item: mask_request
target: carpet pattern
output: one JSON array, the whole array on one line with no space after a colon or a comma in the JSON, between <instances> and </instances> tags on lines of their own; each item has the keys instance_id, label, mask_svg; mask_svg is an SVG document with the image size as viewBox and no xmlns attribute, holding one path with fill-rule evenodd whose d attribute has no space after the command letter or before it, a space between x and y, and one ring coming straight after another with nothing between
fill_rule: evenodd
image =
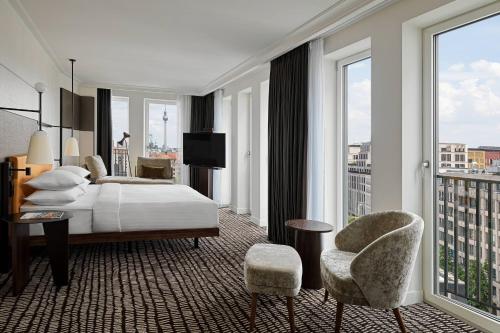
<instances>
[{"instance_id":1,"label":"carpet pattern","mask_svg":"<svg viewBox=\"0 0 500 333\"><path fill-rule=\"evenodd\" d=\"M244 332L248 330L249 295L245 289L242 272L242 263L247 249L253 244L266 241L265 231L249 222L248 216L241 216L224 209L220 213L221 237L200 240L200 249L194 249L191 240L150 241L133 243L132 252L128 253L126 244L104 244L72 246L70 252L70 285L57 291L53 284L47 257L42 253L34 256L31 266L31 278L24 292L18 297L11 296L11 283L10 274L0 275L0 332ZM323 291L302 290L295 301L296 326L299 332L333 332L335 313L335 301L331 299L326 304L322 303ZM479 332L460 321L426 304L419 304L401 308L409 332ZM342 332L399 332L392 311L386 311L345 305ZM286 303L284 299L271 296L261 296L258 303L256 324L258 332L288 332Z\"/></svg>"}]
</instances>

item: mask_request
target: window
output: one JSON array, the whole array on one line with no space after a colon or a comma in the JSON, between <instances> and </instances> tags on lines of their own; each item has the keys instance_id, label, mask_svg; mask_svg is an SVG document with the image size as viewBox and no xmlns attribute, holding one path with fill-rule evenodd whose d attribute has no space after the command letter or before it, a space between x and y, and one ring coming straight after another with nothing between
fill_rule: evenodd
<instances>
[{"instance_id":1,"label":"window","mask_svg":"<svg viewBox=\"0 0 500 333\"><path fill-rule=\"evenodd\" d=\"M178 143L178 119L176 103L175 101L162 100L146 100L145 111L146 111L145 152L146 157L159 158L164 158L177 159Z\"/></svg>"},{"instance_id":2,"label":"window","mask_svg":"<svg viewBox=\"0 0 500 333\"><path fill-rule=\"evenodd\" d=\"M131 174L129 169L130 165L129 161L128 140L125 136L129 133L129 97L112 96L111 106L112 118L112 138L113 142L112 153L112 175L121 176L126 176Z\"/></svg>"},{"instance_id":3,"label":"window","mask_svg":"<svg viewBox=\"0 0 500 333\"><path fill-rule=\"evenodd\" d=\"M475 240L475 246L468 245L471 260L476 261L475 255L479 255L481 274L488 276L488 268L498 269L496 252L492 252L491 261L487 250L489 236L487 227L481 227L477 235L475 229L477 209L479 226L487 226L487 185L480 177L497 180L500 169L496 170L494 166L482 162L500 146L500 138L491 134L497 131L500 120L500 49L496 45L500 28L500 15L487 16L483 14L480 20L463 19L464 25L458 25L459 19L443 23L428 30L426 34L426 44L433 51L426 53L430 56L426 70L432 73L431 78L428 82L433 120L433 125L428 125L435 135L433 145L436 169L435 174L456 176L471 179L469 190L465 189L465 181L448 181L455 185L448 188L448 200L455 205L447 208L449 220L454 221L454 212L457 208L458 219L464 221L466 217L469 231L469 238ZM446 236L448 248L444 247L444 252L453 251L455 237L465 235L465 227L458 226L458 236L448 224L448 233L443 235L437 227L434 231L438 236L434 248L437 268L434 272L434 289L437 294L471 306L497 316L497 311L489 305L496 301L491 294L477 295L478 291L473 291L465 298L460 294L455 295L453 288L444 290L443 285L449 282L448 278L464 281L465 277L461 267L449 257L447 263L441 255ZM444 186L440 186L439 180L435 182L433 197L439 200L444 194ZM465 246L458 242L458 257L465 256ZM435 202L435 219L441 218L442 209L437 208L440 202ZM451 268L447 277L444 272L447 265ZM476 181L473 177L477 177L479 188L476 196ZM493 199L494 208L499 200L495 195ZM458 201L454 202L454 193L459 194ZM480 296L480 303L473 300ZM472 211L466 213L469 206Z\"/></svg>"},{"instance_id":4,"label":"window","mask_svg":"<svg viewBox=\"0 0 500 333\"><path fill-rule=\"evenodd\" d=\"M344 177L345 181L344 198L344 223L348 223L357 217L362 216L371 212L371 156L372 152L371 145L371 60L369 52L364 52L355 56L339 61L338 66L341 106L343 118L344 158Z\"/></svg>"}]
</instances>

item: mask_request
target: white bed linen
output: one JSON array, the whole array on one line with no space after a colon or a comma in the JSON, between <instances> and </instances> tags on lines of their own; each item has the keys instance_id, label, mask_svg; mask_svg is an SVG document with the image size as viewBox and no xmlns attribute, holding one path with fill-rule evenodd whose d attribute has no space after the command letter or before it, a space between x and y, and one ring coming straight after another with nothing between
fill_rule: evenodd
<instances>
[{"instance_id":1,"label":"white bed linen","mask_svg":"<svg viewBox=\"0 0 500 333\"><path fill-rule=\"evenodd\" d=\"M85 234L92 233L92 213L94 204L100 192L100 185L89 185L86 190L86 193L77 199L76 201L66 205L56 206L38 206L30 203L26 203L21 206L21 212L46 210L57 210L70 212L74 215L69 221L69 234ZM43 226L40 224L30 225L30 235L43 235Z\"/></svg>"},{"instance_id":2,"label":"white bed linen","mask_svg":"<svg viewBox=\"0 0 500 333\"><path fill-rule=\"evenodd\" d=\"M116 183L107 183L100 185L101 189L93 208L93 232L121 232L120 221L120 212L121 190L121 185Z\"/></svg>"},{"instance_id":3,"label":"white bed linen","mask_svg":"<svg viewBox=\"0 0 500 333\"><path fill-rule=\"evenodd\" d=\"M177 185L121 185L120 217L121 231L153 230L190 229L201 228L214 228L218 226L218 204L189 187L185 185Z\"/></svg>"},{"instance_id":4,"label":"white bed linen","mask_svg":"<svg viewBox=\"0 0 500 333\"><path fill-rule=\"evenodd\" d=\"M21 211L48 210L59 210L71 212L74 216L69 223L69 234L81 234L103 232L164 230L206 228L214 228L218 226L218 204L185 185L142 185L104 184L88 186L87 193L70 204L62 206L38 206L27 203L21 207ZM43 235L43 225L30 225L30 235Z\"/></svg>"}]
</instances>

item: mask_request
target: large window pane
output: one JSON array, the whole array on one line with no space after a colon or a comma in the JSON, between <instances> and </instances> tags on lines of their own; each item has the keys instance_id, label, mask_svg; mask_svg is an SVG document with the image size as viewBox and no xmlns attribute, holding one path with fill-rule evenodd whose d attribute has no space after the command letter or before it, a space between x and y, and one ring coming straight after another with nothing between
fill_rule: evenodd
<instances>
[{"instance_id":1,"label":"large window pane","mask_svg":"<svg viewBox=\"0 0 500 333\"><path fill-rule=\"evenodd\" d=\"M112 175L121 176L125 176L130 175L128 149L128 139L124 139L124 133L129 133L129 101L128 97L112 96L111 108L112 112L112 136L113 140L112 163Z\"/></svg>"},{"instance_id":2,"label":"large window pane","mask_svg":"<svg viewBox=\"0 0 500 333\"><path fill-rule=\"evenodd\" d=\"M346 208L347 213L345 222L348 223L357 217L365 215L371 212L371 58L365 58L343 65L343 100L344 117L345 121L344 126L344 136L347 142L345 161L346 177L345 181L346 187Z\"/></svg>"},{"instance_id":3,"label":"large window pane","mask_svg":"<svg viewBox=\"0 0 500 333\"><path fill-rule=\"evenodd\" d=\"M444 32L434 37L436 69L435 76L436 118L436 143L437 174L435 193L435 230L437 234L436 257L439 262L435 281L439 294L498 316L500 300L497 291L500 286L497 273L499 268L495 258L500 249L496 239L498 235L498 216L495 212L500 202L500 189L497 184L500 180L500 127L500 46L498 39L500 28L500 16L495 16Z\"/></svg>"},{"instance_id":4,"label":"large window pane","mask_svg":"<svg viewBox=\"0 0 500 333\"><path fill-rule=\"evenodd\" d=\"M177 109L175 101L162 101L157 100L147 102L147 122L146 153L146 157L177 159L178 143L178 120Z\"/></svg>"}]
</instances>

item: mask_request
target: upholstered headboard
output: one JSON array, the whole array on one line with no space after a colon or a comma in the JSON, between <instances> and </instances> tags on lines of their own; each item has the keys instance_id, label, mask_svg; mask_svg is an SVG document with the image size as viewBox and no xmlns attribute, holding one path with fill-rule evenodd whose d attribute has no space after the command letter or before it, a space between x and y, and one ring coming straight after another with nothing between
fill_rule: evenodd
<instances>
[{"instance_id":1,"label":"upholstered headboard","mask_svg":"<svg viewBox=\"0 0 500 333\"><path fill-rule=\"evenodd\" d=\"M16 213L20 212L20 209L25 200L23 199L35 191L29 186L24 183L33 178L38 176L44 172L52 170L52 164L40 165L36 165L26 164L27 155L19 155L15 156L9 157L9 160L13 168L19 169L23 169L27 167L31 167L31 175L27 176L24 171L14 172L12 175L12 182L13 188L12 203L11 207L12 213Z\"/></svg>"}]
</instances>

